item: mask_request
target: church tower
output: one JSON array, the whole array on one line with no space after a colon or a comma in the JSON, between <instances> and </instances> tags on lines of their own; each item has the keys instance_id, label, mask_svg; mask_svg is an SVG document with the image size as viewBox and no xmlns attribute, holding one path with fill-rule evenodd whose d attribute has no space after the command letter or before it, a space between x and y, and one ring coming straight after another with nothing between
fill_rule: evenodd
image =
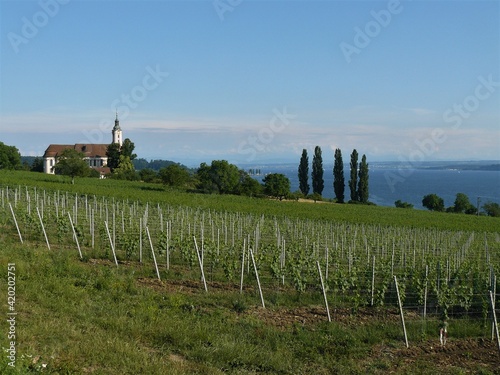
<instances>
[{"instance_id":1,"label":"church tower","mask_svg":"<svg viewBox=\"0 0 500 375\"><path fill-rule=\"evenodd\" d=\"M120 127L117 113L116 112L115 124L112 130L112 133L113 143L116 143L120 145L120 148L123 144L122 131Z\"/></svg>"}]
</instances>

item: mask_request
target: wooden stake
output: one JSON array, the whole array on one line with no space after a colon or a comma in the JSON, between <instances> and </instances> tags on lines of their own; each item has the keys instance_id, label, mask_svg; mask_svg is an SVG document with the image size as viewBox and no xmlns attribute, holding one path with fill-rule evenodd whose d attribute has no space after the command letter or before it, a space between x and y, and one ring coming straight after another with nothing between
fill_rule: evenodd
<instances>
[{"instance_id":1,"label":"wooden stake","mask_svg":"<svg viewBox=\"0 0 500 375\"><path fill-rule=\"evenodd\" d=\"M193 236L195 247L195 248L197 255L201 272L203 284L204 284L204 288L206 292L208 291L205 277L204 272L203 265L198 247L196 239L197 238Z\"/></svg>"},{"instance_id":2,"label":"wooden stake","mask_svg":"<svg viewBox=\"0 0 500 375\"><path fill-rule=\"evenodd\" d=\"M397 294L398 302L400 313L401 320L404 334L405 344L407 348L409 347L407 335L404 318L402 305L400 297L399 289L396 275L394 275L394 280Z\"/></svg>"},{"instance_id":3,"label":"wooden stake","mask_svg":"<svg viewBox=\"0 0 500 375\"><path fill-rule=\"evenodd\" d=\"M372 277L371 294L371 306L374 306L374 300L375 282L375 255L373 255L372 273Z\"/></svg>"},{"instance_id":4,"label":"wooden stake","mask_svg":"<svg viewBox=\"0 0 500 375\"><path fill-rule=\"evenodd\" d=\"M139 243L139 262L142 263L142 229L143 225L142 222L142 218L139 218L139 222L140 226L139 230L140 234Z\"/></svg>"},{"instance_id":5,"label":"wooden stake","mask_svg":"<svg viewBox=\"0 0 500 375\"><path fill-rule=\"evenodd\" d=\"M426 265L425 278L425 282L424 299L424 309L423 314L425 320L426 317L427 302L428 286L428 265Z\"/></svg>"},{"instance_id":6,"label":"wooden stake","mask_svg":"<svg viewBox=\"0 0 500 375\"><path fill-rule=\"evenodd\" d=\"M492 267L491 266L492 278L491 276L492 282L491 289L489 290L492 290L492 304L493 308L494 308L496 300L496 277L493 272ZM492 341L494 338L494 324L492 321Z\"/></svg>"},{"instance_id":7,"label":"wooden stake","mask_svg":"<svg viewBox=\"0 0 500 375\"><path fill-rule=\"evenodd\" d=\"M157 275L158 279L161 280L161 279L157 263L152 241L148 227L146 227L146 230L150 245L154 262Z\"/></svg>"},{"instance_id":8,"label":"wooden stake","mask_svg":"<svg viewBox=\"0 0 500 375\"><path fill-rule=\"evenodd\" d=\"M171 269L170 268L170 244L171 226L171 222L169 221L167 221L167 226L166 224L167 229L167 233L166 240L167 241L166 248L166 254L167 270Z\"/></svg>"},{"instance_id":9,"label":"wooden stake","mask_svg":"<svg viewBox=\"0 0 500 375\"><path fill-rule=\"evenodd\" d=\"M498 326L496 314L495 305L493 294L493 293L490 289L490 300L492 308L493 321L495 329L496 339L497 337L497 343L499 351L500 351L500 339Z\"/></svg>"},{"instance_id":10,"label":"wooden stake","mask_svg":"<svg viewBox=\"0 0 500 375\"><path fill-rule=\"evenodd\" d=\"M94 248L95 244L95 212L93 208L91 208L90 212L91 230L91 247Z\"/></svg>"},{"instance_id":11,"label":"wooden stake","mask_svg":"<svg viewBox=\"0 0 500 375\"><path fill-rule=\"evenodd\" d=\"M36 208L37 212L40 222L42 229L46 242L47 245L49 250L50 250L50 245L48 239L43 222L42 218L39 210L37 206Z\"/></svg>"},{"instance_id":12,"label":"wooden stake","mask_svg":"<svg viewBox=\"0 0 500 375\"><path fill-rule=\"evenodd\" d=\"M83 258L79 243L77 236L70 213L68 211L68 215L72 229L73 233L73 236L77 245L78 250L80 257L80 259L84 259Z\"/></svg>"},{"instance_id":13,"label":"wooden stake","mask_svg":"<svg viewBox=\"0 0 500 375\"><path fill-rule=\"evenodd\" d=\"M285 268L286 250L286 241L287 240L283 239L282 251L281 255L280 264L280 268L282 279L282 285L286 284L285 283Z\"/></svg>"},{"instance_id":14,"label":"wooden stake","mask_svg":"<svg viewBox=\"0 0 500 375\"><path fill-rule=\"evenodd\" d=\"M254 269L256 276L257 281L260 295L262 306L264 309L265 307L265 305L261 287L260 281L257 268L256 265L252 249L249 246L249 250L251 257Z\"/></svg>"},{"instance_id":15,"label":"wooden stake","mask_svg":"<svg viewBox=\"0 0 500 375\"><path fill-rule=\"evenodd\" d=\"M244 240L242 255L241 269L240 284L240 295L243 291L243 285L244 273L245 257L246 241L246 237Z\"/></svg>"},{"instance_id":16,"label":"wooden stake","mask_svg":"<svg viewBox=\"0 0 500 375\"><path fill-rule=\"evenodd\" d=\"M115 263L118 268L118 262L117 260L114 246L109 229L107 221L105 221L105 226L112 251Z\"/></svg>"},{"instance_id":17,"label":"wooden stake","mask_svg":"<svg viewBox=\"0 0 500 375\"><path fill-rule=\"evenodd\" d=\"M14 211L10 202L9 201L9 205L13 218L14 222L16 226L19 238L20 238L20 242L23 243L23 241L21 233L15 216Z\"/></svg>"},{"instance_id":18,"label":"wooden stake","mask_svg":"<svg viewBox=\"0 0 500 375\"><path fill-rule=\"evenodd\" d=\"M323 295L326 309L328 318L328 321L331 322L331 318L329 309L327 297L324 285L323 278L319 261L317 261L317 265L318 271L320 277L320 281Z\"/></svg>"}]
</instances>

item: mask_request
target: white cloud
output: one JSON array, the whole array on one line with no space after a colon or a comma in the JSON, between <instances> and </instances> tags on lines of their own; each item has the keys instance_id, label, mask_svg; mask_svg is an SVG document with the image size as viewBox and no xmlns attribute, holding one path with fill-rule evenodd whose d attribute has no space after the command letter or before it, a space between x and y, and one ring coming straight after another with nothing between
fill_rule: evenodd
<instances>
[{"instance_id":1,"label":"white cloud","mask_svg":"<svg viewBox=\"0 0 500 375\"><path fill-rule=\"evenodd\" d=\"M334 148L341 148L346 158L355 147L361 153L365 153L373 160L385 160L408 156L438 128L443 129L446 140L436 145L432 153L426 156L427 160L480 158L485 159L500 159L499 140L500 133L498 127L472 126L472 120L455 131L442 122L440 115L432 110L420 108L404 108L384 111L368 106L310 114L297 112L288 124L271 129L270 122L274 113L270 110L268 116L241 119L237 118L173 118L162 115L135 113L119 120L125 137L130 137L135 143L139 157L163 157L181 161L185 158L232 158L244 160L249 156L241 154L241 144L261 137L261 144L257 154L260 159L270 159L278 155L293 159L301 154L303 147L311 151L317 144L322 147L325 160L333 159ZM61 109L52 113L42 112L0 117L2 142L14 145L20 149L23 155L40 155L50 143L75 143L85 140L84 130L98 133L103 143L111 141L111 127L115 117L109 110L83 111L78 112ZM408 124L427 117L415 127ZM107 122L108 128L101 130L103 122Z\"/></svg>"}]
</instances>

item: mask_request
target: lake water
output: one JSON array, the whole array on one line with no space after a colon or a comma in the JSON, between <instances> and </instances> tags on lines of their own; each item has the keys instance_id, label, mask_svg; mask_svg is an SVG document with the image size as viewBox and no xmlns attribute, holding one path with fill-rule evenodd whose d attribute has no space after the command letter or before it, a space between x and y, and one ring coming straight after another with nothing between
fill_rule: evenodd
<instances>
[{"instance_id":1,"label":"lake water","mask_svg":"<svg viewBox=\"0 0 500 375\"><path fill-rule=\"evenodd\" d=\"M446 207L453 205L457 193L463 193L467 195L473 205L477 205L478 197L481 205L489 201L500 203L500 171L461 170L443 169L398 169L398 164L384 163L370 163L369 178L369 200L377 205L388 206L393 206L396 200L412 203L416 208L423 209L422 199L425 195L434 193L443 198ZM259 168L263 175L254 177L261 182L264 174L273 173L283 173L291 180L291 191L297 191L299 186L297 172L298 164L270 164L258 166L247 167L243 169ZM333 183L333 165L324 164L324 185L323 198L334 198ZM350 191L348 186L349 176L349 166L344 166L346 187L345 192L345 199L349 201ZM310 179L308 184L312 185Z\"/></svg>"}]
</instances>

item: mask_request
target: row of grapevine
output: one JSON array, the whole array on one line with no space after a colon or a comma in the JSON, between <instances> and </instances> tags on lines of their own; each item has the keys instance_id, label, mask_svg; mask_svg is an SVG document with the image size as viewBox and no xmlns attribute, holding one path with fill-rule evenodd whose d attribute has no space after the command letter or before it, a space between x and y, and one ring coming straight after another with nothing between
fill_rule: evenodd
<instances>
[{"instance_id":1,"label":"row of grapevine","mask_svg":"<svg viewBox=\"0 0 500 375\"><path fill-rule=\"evenodd\" d=\"M0 190L0 223L10 229L7 234L17 236L14 218L19 228L19 235L26 241L45 243L53 248L79 248L83 257L116 259L118 265L123 261L155 262L158 277L167 280L172 277L199 277L200 264L208 281L239 283L243 263L247 276L257 273L264 290L294 289L301 293L318 292L320 288L317 263L319 262L327 295L336 305L357 309L364 306L396 305L393 277L397 276L402 304L423 313L484 315L488 310L488 291L498 291L497 273L500 267L500 233L484 233L323 221L213 210L83 195L18 186L2 186ZM251 264L251 254L255 261L255 271Z\"/></svg>"}]
</instances>

